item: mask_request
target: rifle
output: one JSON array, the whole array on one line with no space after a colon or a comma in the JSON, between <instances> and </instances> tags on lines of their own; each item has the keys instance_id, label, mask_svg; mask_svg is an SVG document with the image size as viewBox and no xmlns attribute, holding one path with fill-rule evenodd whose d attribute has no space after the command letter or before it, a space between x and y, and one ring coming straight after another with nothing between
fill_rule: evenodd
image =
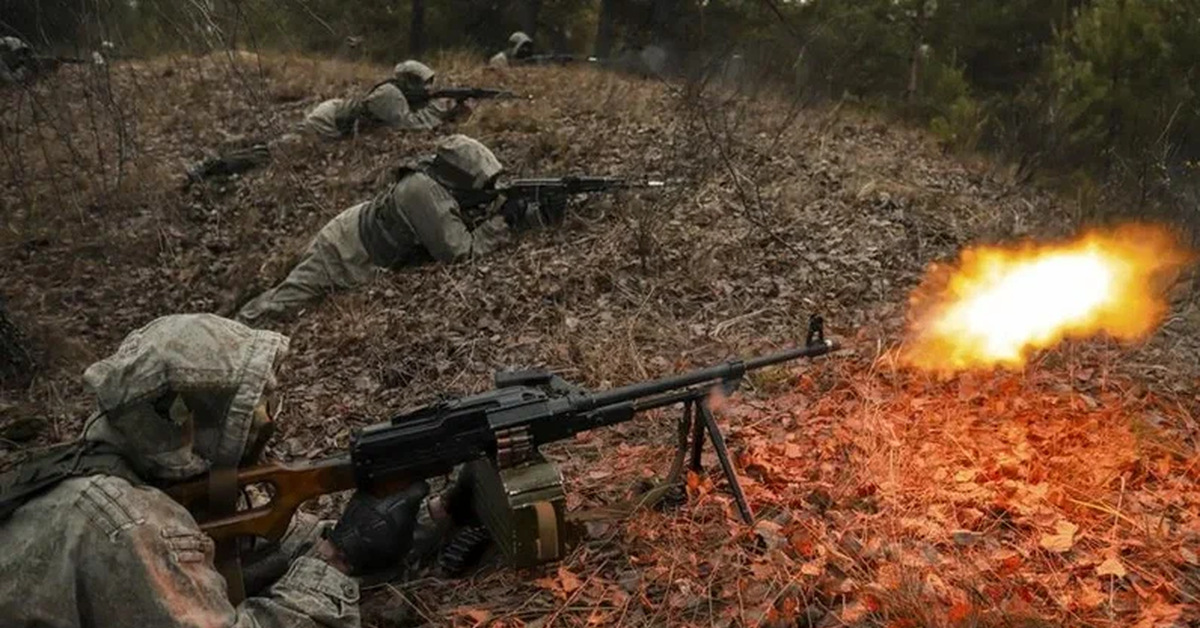
<instances>
[{"instance_id":1,"label":"rifle","mask_svg":"<svg viewBox=\"0 0 1200 628\"><path fill-rule=\"evenodd\" d=\"M824 338L821 317L812 317L805 346L747 360L734 360L691 372L599 392L588 392L570 385L556 375L540 371L497 372L494 391L441 401L353 432L348 453L306 464L273 464L238 470L237 485L242 488L265 484L274 488L270 502L225 516L206 518L202 515L209 487L208 477L168 487L166 493L197 515L201 529L218 542L246 536L278 540L284 535L292 517L303 502L321 495L354 489L385 495L417 481L446 474L458 465L483 459L504 470L538 459L538 448L583 432L632 420L639 413L683 403L688 424L696 410L696 439L707 429L746 520L751 516L706 400L716 386L728 395L737 389L747 372L799 359L821 356L839 348L835 342ZM693 442L693 466L698 466L701 441Z\"/></svg>"},{"instance_id":2,"label":"rifle","mask_svg":"<svg viewBox=\"0 0 1200 628\"><path fill-rule=\"evenodd\" d=\"M568 176L564 177L554 177L515 179L498 185L493 192L493 196L504 195L507 199L516 198L534 201L541 201L549 199L563 199L568 196L579 194L589 194L631 189L656 189L668 187L668 182L660 180L632 180L622 177L598 176Z\"/></svg>"},{"instance_id":3,"label":"rifle","mask_svg":"<svg viewBox=\"0 0 1200 628\"><path fill-rule=\"evenodd\" d=\"M75 57L47 55L31 55L28 59L32 67L41 72L53 70L64 64L77 65L88 63L85 59Z\"/></svg>"},{"instance_id":4,"label":"rifle","mask_svg":"<svg viewBox=\"0 0 1200 628\"><path fill-rule=\"evenodd\" d=\"M455 88L443 88L430 91L418 90L402 90L404 96L413 108L418 108L424 106L430 101L438 99L451 99L458 103L469 99L480 100L490 99L513 100L523 99L522 97L510 91L488 88L462 87Z\"/></svg>"},{"instance_id":5,"label":"rifle","mask_svg":"<svg viewBox=\"0 0 1200 628\"><path fill-rule=\"evenodd\" d=\"M550 64L565 65L580 62L595 63L599 63L601 60L593 56L584 56L562 53L554 53L550 54L534 55L521 58L516 58L512 61L514 65L552 65Z\"/></svg>"}]
</instances>

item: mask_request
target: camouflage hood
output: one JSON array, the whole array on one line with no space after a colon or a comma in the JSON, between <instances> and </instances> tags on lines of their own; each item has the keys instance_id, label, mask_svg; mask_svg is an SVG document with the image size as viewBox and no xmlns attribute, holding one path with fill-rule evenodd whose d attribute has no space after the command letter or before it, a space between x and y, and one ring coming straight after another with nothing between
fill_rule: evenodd
<instances>
[{"instance_id":1,"label":"camouflage hood","mask_svg":"<svg viewBox=\"0 0 1200 628\"><path fill-rule=\"evenodd\" d=\"M32 50L30 46L24 41L16 37L9 36L0 37L0 51L13 52L31 52Z\"/></svg>"},{"instance_id":2,"label":"camouflage hood","mask_svg":"<svg viewBox=\"0 0 1200 628\"><path fill-rule=\"evenodd\" d=\"M503 166L489 149L479 142L464 135L456 134L445 139L438 144L430 170L434 177L441 183L453 189L468 189L477 190L483 188L488 181L493 179L503 171Z\"/></svg>"},{"instance_id":3,"label":"camouflage hood","mask_svg":"<svg viewBox=\"0 0 1200 628\"><path fill-rule=\"evenodd\" d=\"M508 39L509 46L507 50L507 55L512 58L521 58L532 54L533 41L528 35L520 31L516 31Z\"/></svg>"},{"instance_id":4,"label":"camouflage hood","mask_svg":"<svg viewBox=\"0 0 1200 628\"><path fill-rule=\"evenodd\" d=\"M415 89L420 89L426 87L436 76L436 72L428 66L420 62L413 60L406 60L396 65L393 72L394 77L404 88Z\"/></svg>"},{"instance_id":5,"label":"camouflage hood","mask_svg":"<svg viewBox=\"0 0 1200 628\"><path fill-rule=\"evenodd\" d=\"M289 339L277 333L253 329L211 314L193 314L162 317L127 336L115 354L88 367L83 381L96 394L100 416L85 429L84 439L108 442L122 449L139 473L151 479L179 480L200 474L212 467L234 466L243 458L255 408L265 390L274 386L273 367L286 351Z\"/></svg>"}]
</instances>

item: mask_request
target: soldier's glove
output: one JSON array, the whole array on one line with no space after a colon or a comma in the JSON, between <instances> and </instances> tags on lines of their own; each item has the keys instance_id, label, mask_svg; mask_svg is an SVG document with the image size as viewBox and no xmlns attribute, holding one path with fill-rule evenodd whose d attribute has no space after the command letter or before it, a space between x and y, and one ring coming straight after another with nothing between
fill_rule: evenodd
<instances>
[{"instance_id":1,"label":"soldier's glove","mask_svg":"<svg viewBox=\"0 0 1200 628\"><path fill-rule=\"evenodd\" d=\"M474 108L470 99L462 101L456 102L453 108L447 114L447 121L455 123L464 123L472 117Z\"/></svg>"},{"instance_id":2,"label":"soldier's glove","mask_svg":"<svg viewBox=\"0 0 1200 628\"><path fill-rule=\"evenodd\" d=\"M567 200L566 195L558 194L542 194L535 200L527 198L511 198L505 201L501 209L501 213L510 227L519 230L526 230L556 224L562 221L565 211Z\"/></svg>"},{"instance_id":3,"label":"soldier's glove","mask_svg":"<svg viewBox=\"0 0 1200 628\"><path fill-rule=\"evenodd\" d=\"M563 194L548 194L539 198L539 208L544 224L553 225L561 223L565 215L567 203L567 195Z\"/></svg>"},{"instance_id":4,"label":"soldier's glove","mask_svg":"<svg viewBox=\"0 0 1200 628\"><path fill-rule=\"evenodd\" d=\"M457 476L441 495L440 500L447 514L456 525L463 526L471 526L479 524L479 519L473 505L475 474L473 464L468 464L461 467Z\"/></svg>"},{"instance_id":5,"label":"soldier's glove","mask_svg":"<svg viewBox=\"0 0 1200 628\"><path fill-rule=\"evenodd\" d=\"M411 546L419 508L429 489L424 481L414 484L397 494L382 499L363 492L355 493L342 516L329 535L329 539L355 575L371 572L394 565L407 553Z\"/></svg>"},{"instance_id":6,"label":"soldier's glove","mask_svg":"<svg viewBox=\"0 0 1200 628\"><path fill-rule=\"evenodd\" d=\"M506 199L501 207L500 212L508 226L515 230L522 231L536 228L542 225L541 215L536 205L524 198L516 197L511 197Z\"/></svg>"}]
</instances>

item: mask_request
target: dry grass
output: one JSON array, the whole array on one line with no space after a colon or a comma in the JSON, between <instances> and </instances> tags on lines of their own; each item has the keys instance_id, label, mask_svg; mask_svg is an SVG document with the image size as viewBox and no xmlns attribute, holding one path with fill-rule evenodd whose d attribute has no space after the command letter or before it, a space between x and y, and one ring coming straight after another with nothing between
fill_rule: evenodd
<instances>
[{"instance_id":1,"label":"dry grass","mask_svg":"<svg viewBox=\"0 0 1200 628\"><path fill-rule=\"evenodd\" d=\"M508 250L455 267L431 265L384 275L363 290L335 296L279 328L294 338L286 376L289 415L273 453L282 457L312 456L345 445L350 429L442 391L479 390L495 368L546 365L590 386L609 386L797 341L809 312L820 311L859 356L830 360L790 384L777 374L752 381L776 398L733 405L725 417L753 503L765 522L752 531L738 524L721 489L696 477L686 507L602 524L562 568L527 574L491 569L466 582L413 582L381 592L369 624L410 623L524 625L846 625L887 626L1156 625L1153 613L1193 615L1195 569L1181 549L1196 553L1193 423L1196 307L1186 294L1156 341L1129 352L1098 343L1063 348L1019 375L979 375L941 383L894 370L885 356L900 337L907 294L930 261L952 255L965 242L1061 233L1071 228L1069 204L1032 188L1016 188L990 166L952 161L927 137L839 106L799 109L778 98L692 90L580 68L483 69L475 59L455 54L433 60L446 85L502 86L532 96L528 102L483 103L461 131L485 141L515 174L646 174L686 183L662 196L627 194L582 205L561 229L532 234ZM72 437L90 402L77 377L89 361L112 350L127 332L157 316L180 311L230 311L240 298L276 280L315 230L340 210L373 194L379 173L430 150L436 134L371 133L347 142L305 142L241 179L181 191L182 166L210 147L283 132L320 99L366 88L390 72L386 67L287 56L217 55L119 64L104 81L71 67L28 91L4 91L4 226L0 246L11 261L0 271L12 310L30 329L47 368L29 388L0 395L0 429L31 418L44 426L30 443L0 442L10 461L32 446ZM573 509L609 502L657 472L669 448L669 419L660 415L582 439L554 451L568 471ZM1069 552L1048 552L1037 543L1061 520L1080 527ZM1110 554L1128 571L1122 579L1095 573ZM123 164L113 147L124 132L130 149ZM121 110L127 129L102 115Z\"/></svg>"}]
</instances>

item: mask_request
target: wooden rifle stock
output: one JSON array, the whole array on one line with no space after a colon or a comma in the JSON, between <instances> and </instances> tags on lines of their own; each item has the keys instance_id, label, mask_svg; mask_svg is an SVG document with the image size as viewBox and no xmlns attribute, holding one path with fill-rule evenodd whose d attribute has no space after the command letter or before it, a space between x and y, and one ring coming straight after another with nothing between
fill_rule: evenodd
<instances>
[{"instance_id":1,"label":"wooden rifle stock","mask_svg":"<svg viewBox=\"0 0 1200 628\"><path fill-rule=\"evenodd\" d=\"M239 537L258 537L274 540L280 539L286 532L294 514L305 501L328 494L357 488L353 466L348 456L341 456L303 465L271 464L239 470L237 483L240 488L256 485L269 485L271 494L270 502L260 506L249 508L228 516L205 518L204 512L209 486L207 477L170 486L165 489L168 495L186 507L196 517L202 531L218 542ZM372 486L373 492L397 491L412 482L407 479L398 478L393 481Z\"/></svg>"}]
</instances>

